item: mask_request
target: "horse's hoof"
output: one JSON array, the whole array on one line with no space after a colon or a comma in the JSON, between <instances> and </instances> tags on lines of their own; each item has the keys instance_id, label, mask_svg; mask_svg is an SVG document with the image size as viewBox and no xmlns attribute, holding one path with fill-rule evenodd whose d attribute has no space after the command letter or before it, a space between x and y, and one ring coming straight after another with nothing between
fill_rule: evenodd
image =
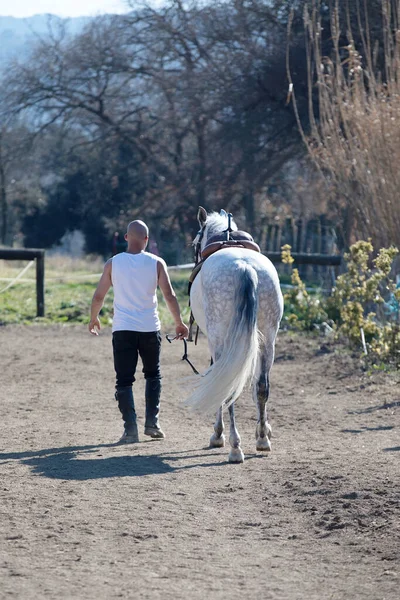
<instances>
[{"instance_id":1,"label":"horse's hoof","mask_svg":"<svg viewBox=\"0 0 400 600\"><path fill-rule=\"evenodd\" d=\"M230 463L243 463L244 461L244 455L241 449L239 448L232 448L229 455L229 459L228 459Z\"/></svg>"},{"instance_id":2,"label":"horse's hoof","mask_svg":"<svg viewBox=\"0 0 400 600\"><path fill-rule=\"evenodd\" d=\"M266 452L270 452L271 450L271 444L268 437L264 437L266 438L258 438L256 444L256 449L257 451Z\"/></svg>"},{"instance_id":3,"label":"horse's hoof","mask_svg":"<svg viewBox=\"0 0 400 600\"><path fill-rule=\"evenodd\" d=\"M218 438L214 432L210 438L210 442L209 447L212 448L220 448L225 446L225 435L223 434L219 437Z\"/></svg>"}]
</instances>

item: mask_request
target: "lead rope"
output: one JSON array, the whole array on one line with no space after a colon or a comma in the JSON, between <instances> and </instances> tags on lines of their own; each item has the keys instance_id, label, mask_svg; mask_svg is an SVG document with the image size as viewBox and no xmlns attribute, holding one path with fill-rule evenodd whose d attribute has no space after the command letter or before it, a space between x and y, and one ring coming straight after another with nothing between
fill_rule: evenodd
<instances>
[{"instance_id":1,"label":"lead rope","mask_svg":"<svg viewBox=\"0 0 400 600\"><path fill-rule=\"evenodd\" d=\"M195 322L195 320L192 311L190 312L189 325L189 334L187 339L189 342L193 342L193 326ZM195 337L195 345L197 345L197 342L199 327L197 326ZM189 305L190 307L190 303L189 301Z\"/></svg>"},{"instance_id":2,"label":"lead rope","mask_svg":"<svg viewBox=\"0 0 400 600\"><path fill-rule=\"evenodd\" d=\"M184 353L181 360L187 362L190 366L195 374L200 375L200 374L189 359L188 357L187 346L187 341L184 337L183 339L184 347ZM167 334L166 338L169 343L171 343L177 338Z\"/></svg>"}]
</instances>

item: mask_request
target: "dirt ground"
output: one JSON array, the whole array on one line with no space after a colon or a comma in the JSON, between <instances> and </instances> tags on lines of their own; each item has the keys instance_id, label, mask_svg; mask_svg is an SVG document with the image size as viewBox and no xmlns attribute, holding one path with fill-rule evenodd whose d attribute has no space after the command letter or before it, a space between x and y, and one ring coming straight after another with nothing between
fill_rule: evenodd
<instances>
[{"instance_id":1,"label":"dirt ground","mask_svg":"<svg viewBox=\"0 0 400 600\"><path fill-rule=\"evenodd\" d=\"M83 327L0 327L0 403L1 425L0 452L0 598L71 599L127 598L160 599L218 599L267 598L272 600L319 599L398 600L400 580L400 387L398 378L379 374L367 378L349 356L303 337L280 336L272 376L269 415L273 431L273 451L268 457L255 452L255 409L247 392L237 404L237 419L246 459L243 465L228 464L228 448L207 450L213 421L191 414L179 404L184 397L190 368L180 360L184 345L163 343L163 399L161 424L168 437L163 441L150 441L142 435L139 445L115 446L123 427L113 395L114 380L110 330L92 338ZM206 367L208 356L205 340L189 347L194 364ZM143 431L143 384L141 373L134 387L141 431Z\"/></svg>"}]
</instances>

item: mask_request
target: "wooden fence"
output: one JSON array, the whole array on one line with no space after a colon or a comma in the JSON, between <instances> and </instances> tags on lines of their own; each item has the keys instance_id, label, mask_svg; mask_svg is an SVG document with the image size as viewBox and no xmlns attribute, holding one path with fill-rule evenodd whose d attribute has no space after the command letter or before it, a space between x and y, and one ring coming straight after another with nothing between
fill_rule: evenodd
<instances>
[{"instance_id":1,"label":"wooden fence","mask_svg":"<svg viewBox=\"0 0 400 600\"><path fill-rule=\"evenodd\" d=\"M264 252L280 252L282 245L287 244L291 246L293 252L307 254L338 254L336 230L324 215L307 220L299 219L286 218L283 223L272 222L265 224L262 230L259 244Z\"/></svg>"},{"instance_id":2,"label":"wooden fence","mask_svg":"<svg viewBox=\"0 0 400 600\"><path fill-rule=\"evenodd\" d=\"M0 248L0 259L9 260L27 260L29 261L36 260L36 285L37 307L37 317L44 317L45 313L45 299L44 284L45 262L45 250L41 249L24 249Z\"/></svg>"},{"instance_id":3,"label":"wooden fence","mask_svg":"<svg viewBox=\"0 0 400 600\"><path fill-rule=\"evenodd\" d=\"M342 258L337 246L337 237L335 229L324 214L308 220L287 218L282 222L273 221L265 224L262 229L259 242L263 252L275 263L280 263L281 247L287 243L291 246L293 258L295 258L295 266L298 267L302 278L311 279L319 278L322 274L327 275L327 267L331 272L331 278L332 282L337 274L342 263Z\"/></svg>"}]
</instances>

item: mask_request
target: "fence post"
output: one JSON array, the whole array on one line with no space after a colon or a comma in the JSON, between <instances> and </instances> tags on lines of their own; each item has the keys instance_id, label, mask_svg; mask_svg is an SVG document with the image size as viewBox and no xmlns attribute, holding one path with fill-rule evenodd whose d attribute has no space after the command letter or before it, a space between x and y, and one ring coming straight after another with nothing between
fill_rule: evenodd
<instances>
[{"instance_id":1,"label":"fence post","mask_svg":"<svg viewBox=\"0 0 400 600\"><path fill-rule=\"evenodd\" d=\"M295 241L294 250L297 253L301 253L302 251L303 235L303 222L302 218L299 218L296 223L297 227L297 229ZM300 276L303 279L305 275L306 267L303 265L299 265L298 268Z\"/></svg>"},{"instance_id":2,"label":"fence post","mask_svg":"<svg viewBox=\"0 0 400 600\"><path fill-rule=\"evenodd\" d=\"M316 216L312 221L312 232L313 230L312 239L312 253L317 254L321 254L321 228L320 219ZM314 264L313 268L313 272L314 276L319 277L319 266Z\"/></svg>"},{"instance_id":3,"label":"fence post","mask_svg":"<svg viewBox=\"0 0 400 600\"><path fill-rule=\"evenodd\" d=\"M36 258L36 280L37 302L37 317L45 317L45 306L44 285L45 263L45 253L43 250Z\"/></svg>"},{"instance_id":4,"label":"fence post","mask_svg":"<svg viewBox=\"0 0 400 600\"><path fill-rule=\"evenodd\" d=\"M300 217L297 221L297 233L296 240L294 248L297 253L300 253L302 249L302 236L303 222L301 218Z\"/></svg>"},{"instance_id":5,"label":"fence post","mask_svg":"<svg viewBox=\"0 0 400 600\"><path fill-rule=\"evenodd\" d=\"M282 242L282 230L281 225L277 224L274 226L275 230L274 239L273 250L276 251L280 251Z\"/></svg>"},{"instance_id":6,"label":"fence post","mask_svg":"<svg viewBox=\"0 0 400 600\"><path fill-rule=\"evenodd\" d=\"M273 250L272 241L273 243L273 226L272 224L268 224L267 227L267 238L265 247L267 252L268 251Z\"/></svg>"},{"instance_id":7,"label":"fence post","mask_svg":"<svg viewBox=\"0 0 400 600\"><path fill-rule=\"evenodd\" d=\"M268 226L266 222L263 222L262 228L261 228L259 245L261 248L265 248L267 247L268 231Z\"/></svg>"},{"instance_id":8,"label":"fence post","mask_svg":"<svg viewBox=\"0 0 400 600\"><path fill-rule=\"evenodd\" d=\"M320 252L325 255L328 251L327 242L327 221L326 217L323 213L320 217L321 239L321 243Z\"/></svg>"}]
</instances>

